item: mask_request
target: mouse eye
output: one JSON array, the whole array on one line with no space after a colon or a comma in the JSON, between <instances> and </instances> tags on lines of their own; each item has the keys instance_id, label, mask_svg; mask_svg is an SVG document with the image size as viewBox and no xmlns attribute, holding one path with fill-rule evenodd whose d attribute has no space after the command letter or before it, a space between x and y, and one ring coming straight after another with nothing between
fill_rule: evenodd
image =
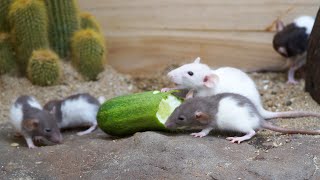
<instances>
[{"instance_id":1,"label":"mouse eye","mask_svg":"<svg viewBox=\"0 0 320 180\"><path fill-rule=\"evenodd\" d=\"M45 128L44 131L48 133L52 131L51 130L50 128Z\"/></svg>"},{"instance_id":2,"label":"mouse eye","mask_svg":"<svg viewBox=\"0 0 320 180\"><path fill-rule=\"evenodd\" d=\"M192 76L195 74L191 71L188 71L188 73L191 77Z\"/></svg>"},{"instance_id":3,"label":"mouse eye","mask_svg":"<svg viewBox=\"0 0 320 180\"><path fill-rule=\"evenodd\" d=\"M183 121L184 119L185 121L185 117L181 116L179 116L178 119L179 120Z\"/></svg>"}]
</instances>

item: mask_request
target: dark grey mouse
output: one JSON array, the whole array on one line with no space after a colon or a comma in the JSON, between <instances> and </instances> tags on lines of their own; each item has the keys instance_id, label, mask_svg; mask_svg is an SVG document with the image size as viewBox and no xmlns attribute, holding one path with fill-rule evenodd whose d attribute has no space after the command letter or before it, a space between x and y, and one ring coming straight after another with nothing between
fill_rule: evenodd
<instances>
[{"instance_id":1,"label":"dark grey mouse","mask_svg":"<svg viewBox=\"0 0 320 180\"><path fill-rule=\"evenodd\" d=\"M224 93L213 96L205 97L197 97L188 99L175 109L165 124L166 127L170 129L201 129L202 131L198 133L192 133L191 135L198 137L204 137L212 130L216 128L222 130L226 130L244 133L246 135L239 137L226 137L233 143L240 143L253 137L258 129L267 129L278 132L290 134L309 134L316 135L320 134L320 130L304 130L288 129L275 126L263 119L252 102L247 98L239 94L227 93Z\"/></svg>"},{"instance_id":2,"label":"dark grey mouse","mask_svg":"<svg viewBox=\"0 0 320 180\"><path fill-rule=\"evenodd\" d=\"M54 143L62 143L62 136L58 127L56 119L53 114L47 111L43 110L41 106L34 97L30 96L23 95L23 96L18 97L12 106L10 110L10 115L11 123L19 134L21 134L25 139L29 148L34 148L36 147L33 142L33 139L40 139L44 138Z\"/></svg>"},{"instance_id":3,"label":"dark grey mouse","mask_svg":"<svg viewBox=\"0 0 320 180\"><path fill-rule=\"evenodd\" d=\"M86 126L91 126L86 130L76 134L80 136L90 133L96 129L97 127L96 115L100 106L104 101L104 97L100 97L97 99L91 95L87 93L81 93L79 94L72 95L61 100L52 100L48 102L44 105L44 109L48 111L53 111L58 121L59 128L63 129L68 128L72 128Z\"/></svg>"}]
</instances>

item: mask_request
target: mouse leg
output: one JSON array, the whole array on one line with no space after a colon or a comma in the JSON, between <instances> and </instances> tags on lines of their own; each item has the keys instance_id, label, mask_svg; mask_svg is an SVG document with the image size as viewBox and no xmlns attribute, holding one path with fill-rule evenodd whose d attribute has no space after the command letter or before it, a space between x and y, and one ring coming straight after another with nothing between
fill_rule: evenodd
<instances>
[{"instance_id":1,"label":"mouse leg","mask_svg":"<svg viewBox=\"0 0 320 180\"><path fill-rule=\"evenodd\" d=\"M88 129L84 131L78 132L77 135L80 136L88 134L94 131L97 127L97 123L94 124Z\"/></svg>"},{"instance_id":2,"label":"mouse leg","mask_svg":"<svg viewBox=\"0 0 320 180\"><path fill-rule=\"evenodd\" d=\"M246 134L246 135L239 137L227 137L226 139L231 141L233 143L237 143L239 144L243 141L251 139L256 133L254 130L251 130L251 131Z\"/></svg>"},{"instance_id":3,"label":"mouse leg","mask_svg":"<svg viewBox=\"0 0 320 180\"><path fill-rule=\"evenodd\" d=\"M196 137L200 137L201 138L208 135L209 133L213 128L212 127L208 127L204 129L200 132L196 133L191 133L192 136Z\"/></svg>"},{"instance_id":4,"label":"mouse leg","mask_svg":"<svg viewBox=\"0 0 320 180\"><path fill-rule=\"evenodd\" d=\"M187 99L193 98L194 94L194 90L192 89L187 93L186 98Z\"/></svg>"},{"instance_id":5,"label":"mouse leg","mask_svg":"<svg viewBox=\"0 0 320 180\"><path fill-rule=\"evenodd\" d=\"M288 72L288 79L287 83L290 84L296 84L299 82L297 81L296 81L294 77L295 71L299 69L301 67L306 63L306 61L305 57L301 57L298 59L296 59L294 63L292 63Z\"/></svg>"},{"instance_id":6,"label":"mouse leg","mask_svg":"<svg viewBox=\"0 0 320 180\"><path fill-rule=\"evenodd\" d=\"M26 141L29 148L31 149L36 148L36 147L33 142L32 138L28 136L26 136L24 137Z\"/></svg>"}]
</instances>

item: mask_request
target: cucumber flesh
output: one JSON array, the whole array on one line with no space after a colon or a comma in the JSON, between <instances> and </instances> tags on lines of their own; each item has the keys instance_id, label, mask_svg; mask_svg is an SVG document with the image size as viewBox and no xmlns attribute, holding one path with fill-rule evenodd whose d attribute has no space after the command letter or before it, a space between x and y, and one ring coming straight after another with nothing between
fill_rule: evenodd
<instances>
[{"instance_id":1,"label":"cucumber flesh","mask_svg":"<svg viewBox=\"0 0 320 180\"><path fill-rule=\"evenodd\" d=\"M159 105L159 108L156 114L157 117L159 121L164 125L168 118L172 113L175 109L177 107L181 104L181 101L176 98L176 97L172 95L167 95L169 96L165 99L162 99Z\"/></svg>"}]
</instances>

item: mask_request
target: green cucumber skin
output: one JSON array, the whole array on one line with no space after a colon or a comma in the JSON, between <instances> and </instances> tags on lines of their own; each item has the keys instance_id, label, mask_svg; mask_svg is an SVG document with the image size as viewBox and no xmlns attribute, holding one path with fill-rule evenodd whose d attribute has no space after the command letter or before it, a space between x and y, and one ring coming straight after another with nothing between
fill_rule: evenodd
<instances>
[{"instance_id":1,"label":"green cucumber skin","mask_svg":"<svg viewBox=\"0 0 320 180\"><path fill-rule=\"evenodd\" d=\"M170 92L153 94L153 90L149 92L137 93L138 94L120 96L109 100L103 104L101 106L98 112L97 117L98 126L106 133L110 135L117 136L126 136L131 135L137 132L150 131L168 131L162 123L157 119L156 114L161 100L171 94Z\"/></svg>"}]
</instances>

